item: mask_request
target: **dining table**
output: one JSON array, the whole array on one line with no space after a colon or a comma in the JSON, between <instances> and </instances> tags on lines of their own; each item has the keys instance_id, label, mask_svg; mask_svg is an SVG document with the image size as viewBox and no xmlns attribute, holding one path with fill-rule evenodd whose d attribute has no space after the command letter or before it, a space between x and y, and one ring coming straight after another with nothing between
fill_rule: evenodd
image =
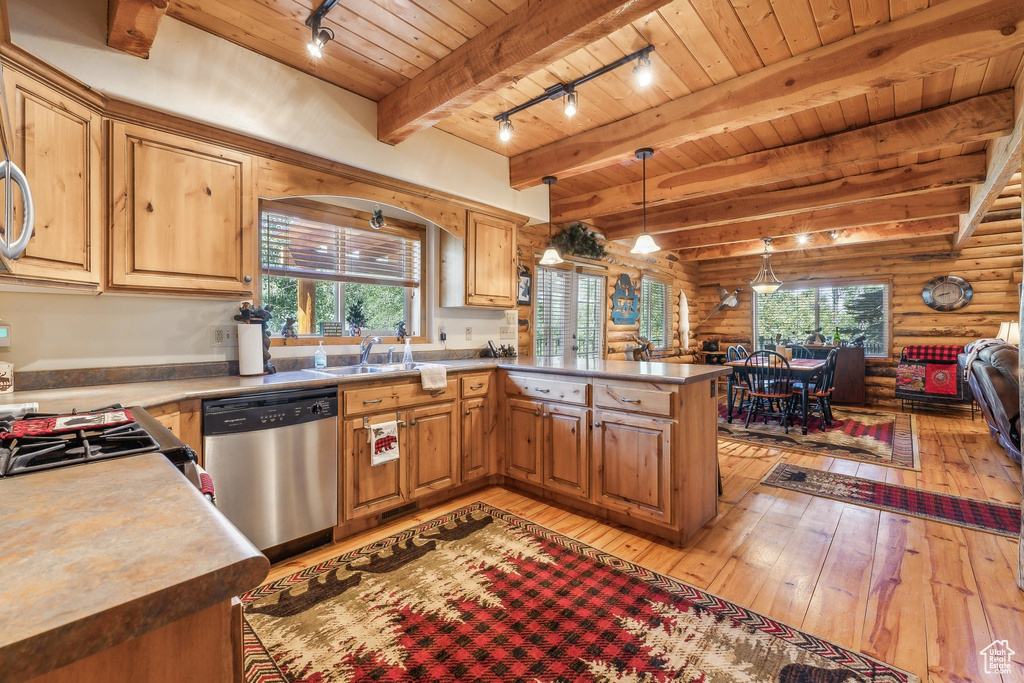
<instances>
[{"instance_id":1,"label":"dining table","mask_svg":"<svg viewBox=\"0 0 1024 683\"><path fill-rule=\"evenodd\" d=\"M808 411L810 380L824 368L827 359L794 358L788 361L791 376L802 384L801 398L802 434L806 435L808 431ZM737 374L735 370L728 378L727 389L727 422L732 423ZM745 367L746 359L741 359L728 362L725 365L735 368Z\"/></svg>"}]
</instances>

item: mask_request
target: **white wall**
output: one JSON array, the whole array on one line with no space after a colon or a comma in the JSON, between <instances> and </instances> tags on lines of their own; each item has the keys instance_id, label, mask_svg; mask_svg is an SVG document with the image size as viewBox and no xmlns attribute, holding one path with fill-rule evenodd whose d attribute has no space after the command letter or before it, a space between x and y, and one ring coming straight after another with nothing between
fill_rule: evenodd
<instances>
[{"instance_id":1,"label":"white wall","mask_svg":"<svg viewBox=\"0 0 1024 683\"><path fill-rule=\"evenodd\" d=\"M113 51L105 45L107 0L7 0L14 43L96 89L123 99L227 128L313 154L530 216L533 220L547 221L546 187L519 192L509 188L507 158L437 130L425 130L393 148L376 141L376 104L169 18L164 18L148 61ZM239 302L198 298L13 292L0 292L0 319L13 326L13 346L0 350L0 360L14 362L16 370L44 370L226 360L237 358L235 350L210 347L210 326L230 323ZM448 348L481 348L489 338L497 343L503 312L431 308L431 337L442 322L448 325ZM311 355L312 347L274 348L275 356ZM465 340L466 326L473 327L473 340ZM440 343L420 347L440 350ZM340 347L329 350L334 353L352 350Z\"/></svg>"}]
</instances>

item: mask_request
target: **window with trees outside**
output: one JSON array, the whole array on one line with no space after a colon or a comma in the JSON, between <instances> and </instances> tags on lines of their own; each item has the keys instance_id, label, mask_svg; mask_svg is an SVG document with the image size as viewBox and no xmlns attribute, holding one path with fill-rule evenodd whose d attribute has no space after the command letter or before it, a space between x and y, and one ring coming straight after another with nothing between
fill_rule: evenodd
<instances>
[{"instance_id":1,"label":"window with trees outside","mask_svg":"<svg viewBox=\"0 0 1024 683\"><path fill-rule=\"evenodd\" d=\"M641 277L641 284L639 326L639 336L651 341L654 349L666 349L671 345L672 337L670 328L671 324L671 285L648 277Z\"/></svg>"},{"instance_id":2,"label":"window with trees outside","mask_svg":"<svg viewBox=\"0 0 1024 683\"><path fill-rule=\"evenodd\" d=\"M863 344L866 357L889 357L889 300L890 286L886 283L870 283L804 287L782 288L771 294L754 294L754 328L756 332L756 348L773 348L778 343L806 343L809 336L817 331L831 344L838 329L841 341L848 345Z\"/></svg>"},{"instance_id":3,"label":"window with trees outside","mask_svg":"<svg viewBox=\"0 0 1024 683\"><path fill-rule=\"evenodd\" d=\"M275 335L280 333L288 317L296 318L295 328L299 335L326 336L324 324L328 322L327 331L340 328L341 336L366 335L395 336L399 323L404 321L407 334L415 338L421 328L422 310L420 288L423 277L423 249L425 226L388 218L386 227L376 231L369 226L370 214L317 202L290 200L262 202L261 207L261 303L274 305L270 328Z\"/></svg>"},{"instance_id":4,"label":"window with trees outside","mask_svg":"<svg viewBox=\"0 0 1024 683\"><path fill-rule=\"evenodd\" d=\"M534 323L535 351L536 358L557 358L569 361L580 359L598 360L602 358L603 346L604 295L606 286L604 277L570 269L538 267L535 280L535 319Z\"/></svg>"}]
</instances>

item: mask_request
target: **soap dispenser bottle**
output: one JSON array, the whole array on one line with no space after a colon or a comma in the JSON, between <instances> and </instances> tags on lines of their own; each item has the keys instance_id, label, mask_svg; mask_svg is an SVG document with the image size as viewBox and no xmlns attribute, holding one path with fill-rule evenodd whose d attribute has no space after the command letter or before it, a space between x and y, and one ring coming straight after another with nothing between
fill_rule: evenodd
<instances>
[{"instance_id":1,"label":"soap dispenser bottle","mask_svg":"<svg viewBox=\"0 0 1024 683\"><path fill-rule=\"evenodd\" d=\"M321 340L318 348L314 354L314 369L322 369L327 367L327 354L323 346L323 341Z\"/></svg>"},{"instance_id":2,"label":"soap dispenser bottle","mask_svg":"<svg viewBox=\"0 0 1024 683\"><path fill-rule=\"evenodd\" d=\"M414 363L410 340L407 338L405 342L403 357L403 363L407 369L413 368Z\"/></svg>"}]
</instances>

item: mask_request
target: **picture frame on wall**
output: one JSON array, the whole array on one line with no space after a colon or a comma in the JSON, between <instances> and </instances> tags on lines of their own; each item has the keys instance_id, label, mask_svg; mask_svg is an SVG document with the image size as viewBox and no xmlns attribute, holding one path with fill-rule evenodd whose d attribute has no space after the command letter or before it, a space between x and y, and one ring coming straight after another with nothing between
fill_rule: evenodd
<instances>
[{"instance_id":1,"label":"picture frame on wall","mask_svg":"<svg viewBox=\"0 0 1024 683\"><path fill-rule=\"evenodd\" d=\"M520 272L518 281L517 294L517 305L532 305L532 274L528 272Z\"/></svg>"}]
</instances>

